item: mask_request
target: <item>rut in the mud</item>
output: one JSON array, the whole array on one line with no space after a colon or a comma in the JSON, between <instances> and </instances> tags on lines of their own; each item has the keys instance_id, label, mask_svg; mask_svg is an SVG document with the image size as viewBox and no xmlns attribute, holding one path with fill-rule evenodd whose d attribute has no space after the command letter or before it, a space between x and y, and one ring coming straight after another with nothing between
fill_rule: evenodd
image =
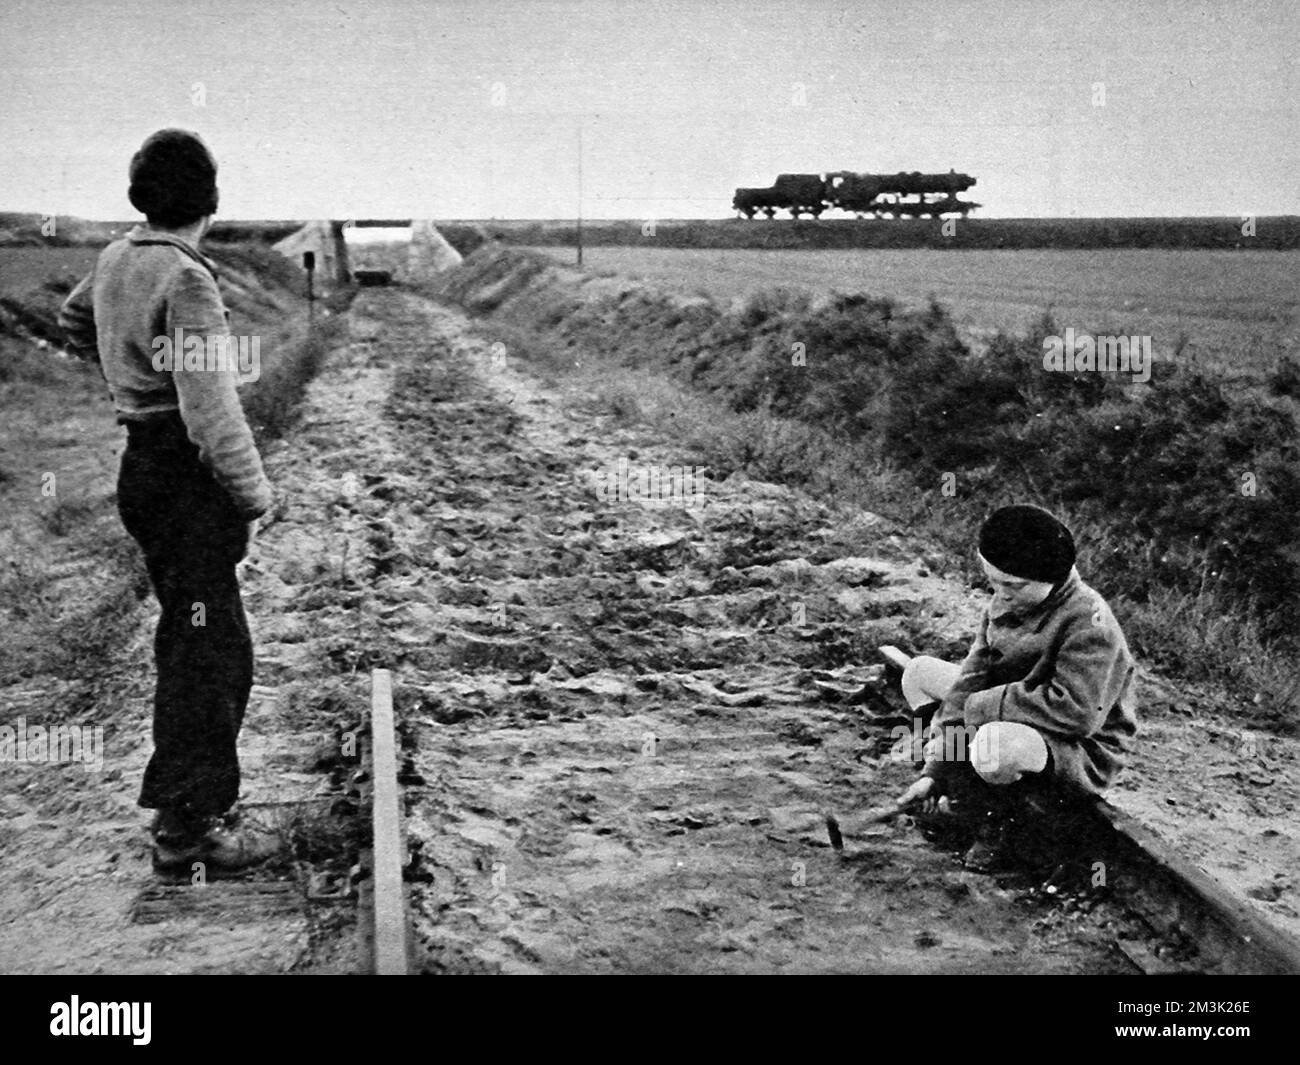
<instances>
[{"instance_id":1,"label":"rut in the mud","mask_svg":"<svg viewBox=\"0 0 1300 1065\"><path fill-rule=\"evenodd\" d=\"M402 293L364 296L355 311L384 323L371 333L375 363L393 368L382 439L360 442L360 461L377 447L392 457L383 468L358 467L368 520L367 593L380 625L337 647L344 669L368 655L392 667L409 760L405 773L419 965L430 971L1106 971L1126 967L1110 949L1115 917L1092 897L1064 908L1020 882L973 876L909 825L883 826L846 860L829 850L816 810L880 803L905 787L912 769L890 757L888 733L856 707L827 701L814 682L845 666L852 680L885 641L957 651L973 620L936 609L941 583L911 561L882 520L834 512L782 487L736 479L698 482L703 495L658 508L609 500L604 475L619 462L671 467L695 461L541 388L468 335L461 316Z\"/></svg>"}]
</instances>

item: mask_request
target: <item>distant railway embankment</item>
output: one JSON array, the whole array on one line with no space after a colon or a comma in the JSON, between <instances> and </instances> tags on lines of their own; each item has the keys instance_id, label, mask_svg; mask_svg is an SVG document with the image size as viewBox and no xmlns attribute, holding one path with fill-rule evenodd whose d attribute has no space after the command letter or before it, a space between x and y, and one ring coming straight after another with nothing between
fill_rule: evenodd
<instances>
[{"instance_id":1,"label":"distant railway embankment","mask_svg":"<svg viewBox=\"0 0 1300 1065\"><path fill-rule=\"evenodd\" d=\"M1231 216L1195 218L860 219L755 219L587 221L581 227L583 244L675 248L815 249L1091 249L1124 248L1300 250L1300 216ZM574 246L578 228L572 220L518 221L440 222L439 229L462 253L485 233L508 244Z\"/></svg>"},{"instance_id":2,"label":"distant railway embankment","mask_svg":"<svg viewBox=\"0 0 1300 1065\"><path fill-rule=\"evenodd\" d=\"M638 246L667 248L824 249L1093 249L1122 248L1300 250L1300 216L1238 216L1155 218L1050 218L738 219L669 219L587 220L580 225L583 244L594 246ZM520 246L575 246L580 228L573 219L488 220L438 220L438 230L458 252L465 255L489 239ZM130 223L0 212L0 246L100 246L131 228ZM211 245L238 243L273 243L301 228L302 220L218 220L206 240Z\"/></svg>"},{"instance_id":3,"label":"distant railway embankment","mask_svg":"<svg viewBox=\"0 0 1300 1065\"><path fill-rule=\"evenodd\" d=\"M746 419L745 440L708 439L703 457L715 471L748 466L767 478L822 483L852 480L854 470L886 468L894 502L960 555L968 555L974 527L990 508L1009 499L1036 501L1068 516L1081 540L1081 568L1120 608L1141 652L1184 675L1230 679L1262 697L1278 719L1296 723L1295 634L1300 628L1300 432L1297 423L1300 372L1286 359L1246 393L1227 391L1221 380L1178 363L1158 362L1144 384L1128 374L1045 370L1044 339L1058 332L1049 318L1025 336L1000 335L979 355L963 343L943 305L913 311L868 295L838 295L823 303L781 292L759 294L736 308L660 290L629 278L587 275L539 253L487 245L443 278L436 292L505 331L511 355L539 360L560 372L578 362L607 376L654 372Z\"/></svg>"}]
</instances>

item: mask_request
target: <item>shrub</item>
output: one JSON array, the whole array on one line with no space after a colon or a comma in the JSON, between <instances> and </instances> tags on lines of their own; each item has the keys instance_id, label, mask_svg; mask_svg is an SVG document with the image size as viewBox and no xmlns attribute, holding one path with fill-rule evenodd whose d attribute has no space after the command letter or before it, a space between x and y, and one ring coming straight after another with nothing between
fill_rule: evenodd
<instances>
[{"instance_id":1,"label":"shrub","mask_svg":"<svg viewBox=\"0 0 1300 1065\"><path fill-rule=\"evenodd\" d=\"M1266 379L1268 390L1273 395L1300 400L1300 364L1292 355L1283 355L1278 360Z\"/></svg>"}]
</instances>

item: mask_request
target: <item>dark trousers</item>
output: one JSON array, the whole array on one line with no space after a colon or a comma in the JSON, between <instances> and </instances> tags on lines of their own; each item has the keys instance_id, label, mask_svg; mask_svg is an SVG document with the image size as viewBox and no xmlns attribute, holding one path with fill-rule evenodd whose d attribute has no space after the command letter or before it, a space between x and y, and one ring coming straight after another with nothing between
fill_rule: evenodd
<instances>
[{"instance_id":1,"label":"dark trousers","mask_svg":"<svg viewBox=\"0 0 1300 1065\"><path fill-rule=\"evenodd\" d=\"M154 642L157 673L153 721L154 751L145 772L139 806L198 816L222 814L237 801L240 777L236 746L252 683L252 644L234 567L247 550L247 526L228 495L199 461L197 448L189 441L179 415L142 423L127 423L129 438L120 469L117 495L119 512L126 529L142 548L161 614Z\"/></svg>"}]
</instances>

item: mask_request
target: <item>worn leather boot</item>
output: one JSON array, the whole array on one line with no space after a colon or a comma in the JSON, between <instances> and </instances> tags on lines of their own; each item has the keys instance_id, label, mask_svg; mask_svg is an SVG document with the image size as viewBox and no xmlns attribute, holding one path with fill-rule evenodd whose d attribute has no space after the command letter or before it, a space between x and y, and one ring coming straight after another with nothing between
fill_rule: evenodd
<instances>
[{"instance_id":1,"label":"worn leather boot","mask_svg":"<svg viewBox=\"0 0 1300 1065\"><path fill-rule=\"evenodd\" d=\"M261 863L282 852L282 840L270 827L232 813L216 817L196 817L175 811L159 811L153 823L153 864L156 871L165 873L192 872L196 863L202 864L206 871L239 871Z\"/></svg>"},{"instance_id":2,"label":"worn leather boot","mask_svg":"<svg viewBox=\"0 0 1300 1065\"><path fill-rule=\"evenodd\" d=\"M991 873L1006 869L1010 864L1010 849L1008 845L1009 823L1005 818L998 816L989 816L977 830L975 840L963 857L963 865L971 871L981 873Z\"/></svg>"}]
</instances>

